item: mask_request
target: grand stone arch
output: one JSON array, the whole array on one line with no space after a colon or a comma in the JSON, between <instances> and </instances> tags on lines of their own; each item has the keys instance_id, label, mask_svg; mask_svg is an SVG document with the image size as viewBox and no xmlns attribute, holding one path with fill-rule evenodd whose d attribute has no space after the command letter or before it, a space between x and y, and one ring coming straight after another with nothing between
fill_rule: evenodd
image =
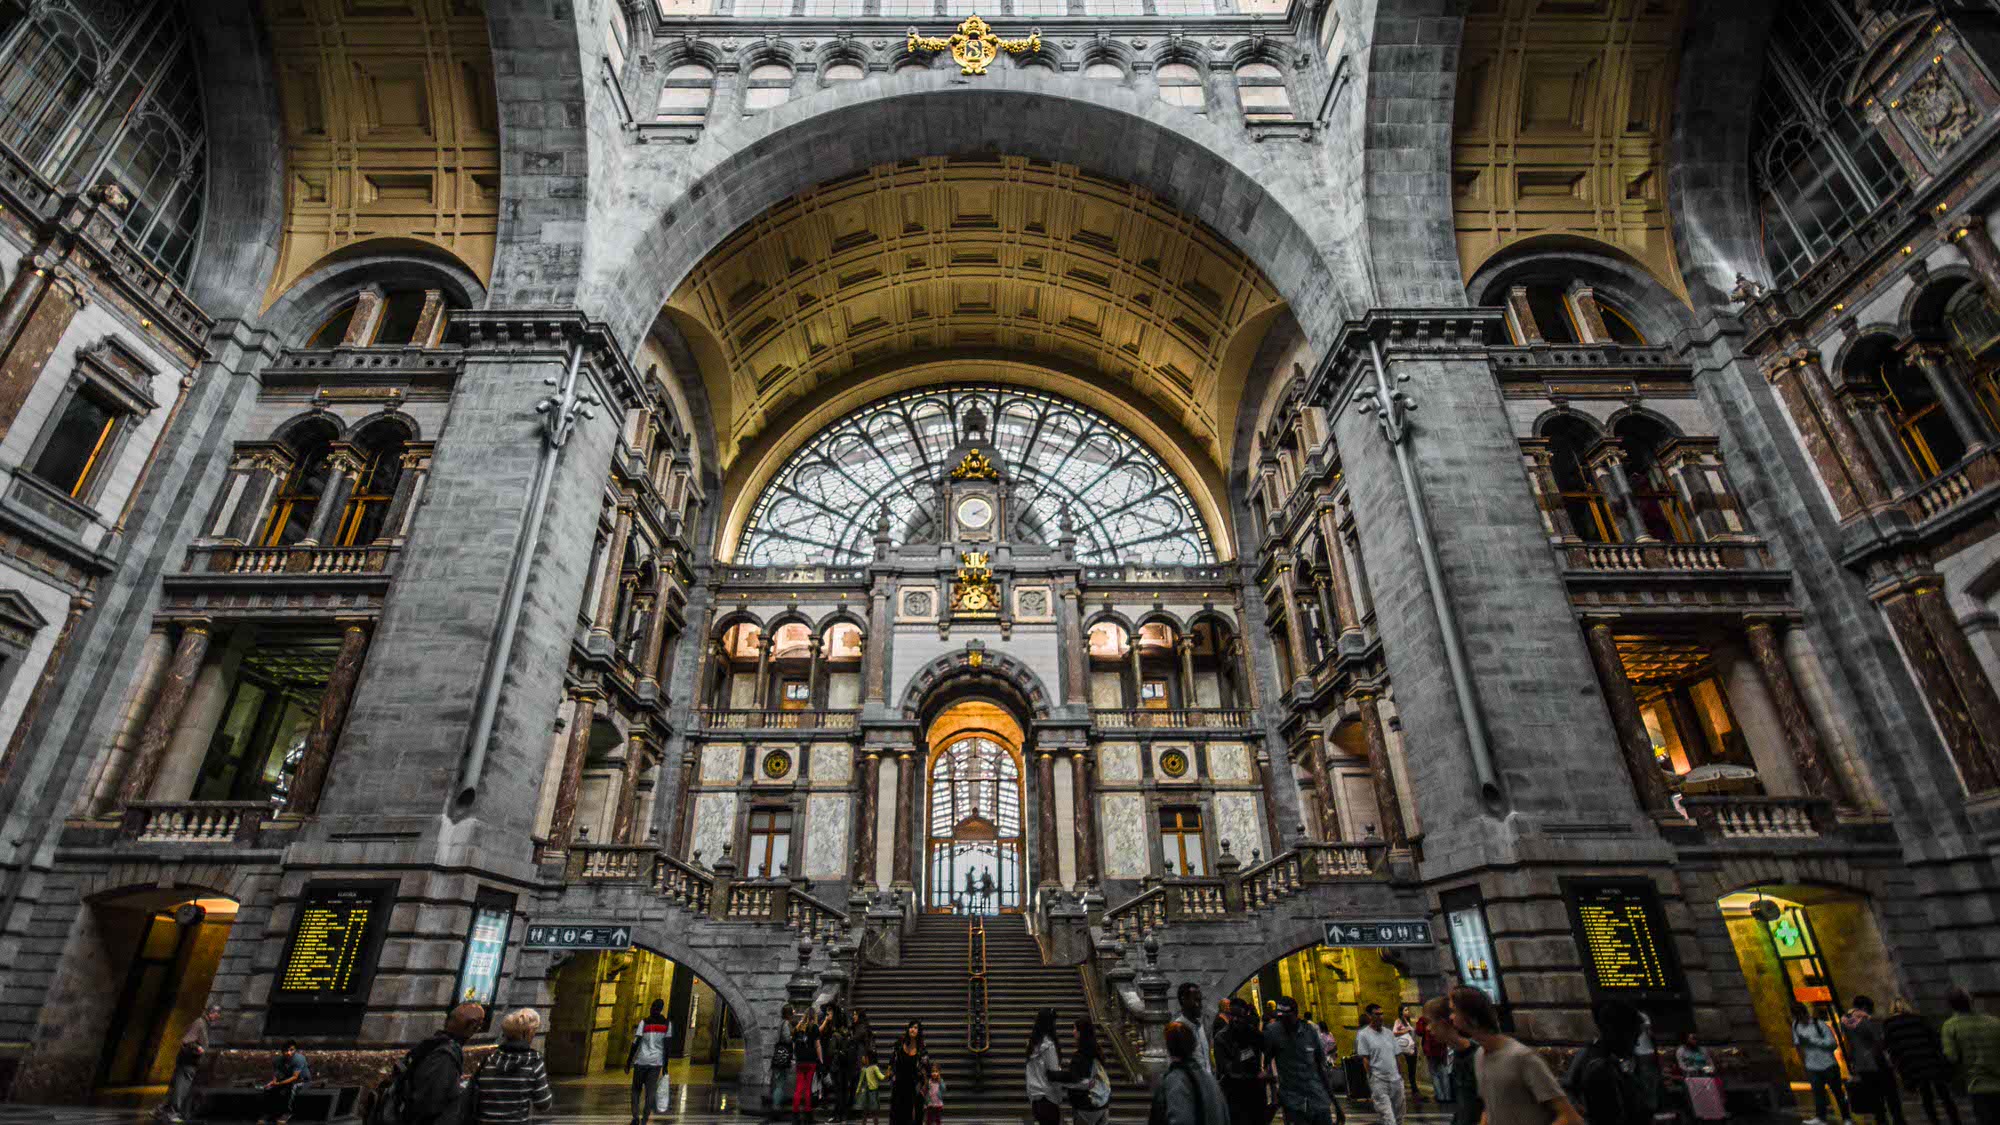
<instances>
[{"instance_id":1,"label":"grand stone arch","mask_svg":"<svg viewBox=\"0 0 2000 1125\"><path fill-rule=\"evenodd\" d=\"M619 191L599 191L581 303L610 324L620 342L635 348L674 288L709 251L747 222L803 189L880 165L927 156L1014 155L1066 163L1144 188L1209 225L1263 270L1317 344L1328 346L1343 320L1361 311L1356 296L1367 291L1361 271L1354 265L1324 188L1312 182L1309 161L1279 145L1261 146L1121 86L1011 67L971 79L940 69L906 70L801 96L763 113L715 125L691 148L652 147L593 162L601 176L618 179Z\"/></svg>"}]
</instances>

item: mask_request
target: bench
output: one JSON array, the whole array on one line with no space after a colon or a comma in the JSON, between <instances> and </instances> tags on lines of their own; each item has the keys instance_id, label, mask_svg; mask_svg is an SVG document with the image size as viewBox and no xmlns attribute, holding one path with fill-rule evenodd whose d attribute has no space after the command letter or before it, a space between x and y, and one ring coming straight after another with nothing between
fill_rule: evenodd
<instances>
[{"instance_id":1,"label":"bench","mask_svg":"<svg viewBox=\"0 0 2000 1125\"><path fill-rule=\"evenodd\" d=\"M261 1087L208 1087L197 1090L197 1111L193 1120L206 1123L256 1122L267 1116L265 1092ZM361 1087L334 1087L309 1086L296 1094L292 1105L291 1120L295 1122L335 1122L356 1116Z\"/></svg>"}]
</instances>

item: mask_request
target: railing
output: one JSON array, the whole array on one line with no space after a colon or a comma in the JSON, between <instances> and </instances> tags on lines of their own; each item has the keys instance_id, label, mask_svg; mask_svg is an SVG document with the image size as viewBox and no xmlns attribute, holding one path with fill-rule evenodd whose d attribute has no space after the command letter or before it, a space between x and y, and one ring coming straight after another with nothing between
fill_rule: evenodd
<instances>
[{"instance_id":1,"label":"railing","mask_svg":"<svg viewBox=\"0 0 2000 1125\"><path fill-rule=\"evenodd\" d=\"M1988 450L1953 467L1943 475L1911 492L1906 501L1906 510L1913 519L1920 521L1934 517L1953 508L1967 499L2000 481L2000 453Z\"/></svg>"},{"instance_id":2,"label":"railing","mask_svg":"<svg viewBox=\"0 0 2000 1125\"><path fill-rule=\"evenodd\" d=\"M678 859L663 855L659 866L660 880L658 887L663 897L694 914L705 916L710 914L714 880L711 876Z\"/></svg>"},{"instance_id":3,"label":"railing","mask_svg":"<svg viewBox=\"0 0 2000 1125\"><path fill-rule=\"evenodd\" d=\"M816 942L822 942L847 930L848 920L845 914L816 899L797 887L791 887L786 895L785 920L789 927L807 934Z\"/></svg>"},{"instance_id":4,"label":"railing","mask_svg":"<svg viewBox=\"0 0 2000 1125\"><path fill-rule=\"evenodd\" d=\"M575 844L567 852L567 874L570 881L658 885L659 876L654 867L662 859L657 848L650 845Z\"/></svg>"},{"instance_id":5,"label":"railing","mask_svg":"<svg viewBox=\"0 0 2000 1125\"><path fill-rule=\"evenodd\" d=\"M1093 722L1098 728L1110 730L1145 729L1246 729L1251 726L1254 713L1245 709L1197 708L1193 709L1100 709L1092 712Z\"/></svg>"},{"instance_id":6,"label":"railing","mask_svg":"<svg viewBox=\"0 0 2000 1125\"><path fill-rule=\"evenodd\" d=\"M1283 853L1260 865L1246 870L1241 875L1244 908L1254 911L1289 898L1305 885L1305 874L1297 851Z\"/></svg>"},{"instance_id":7,"label":"railing","mask_svg":"<svg viewBox=\"0 0 2000 1125\"><path fill-rule=\"evenodd\" d=\"M1568 545L1562 548L1567 570L1607 573L1630 573L1660 571L1725 571L1768 568L1771 564L1767 549L1760 543L1669 544L1654 543L1633 545L1599 544Z\"/></svg>"},{"instance_id":8,"label":"railing","mask_svg":"<svg viewBox=\"0 0 2000 1125\"><path fill-rule=\"evenodd\" d=\"M1088 566L1083 569L1084 584L1123 583L1221 582L1226 582L1230 575L1229 568L1217 565L1181 564L1158 566L1128 564L1119 566Z\"/></svg>"},{"instance_id":9,"label":"railing","mask_svg":"<svg viewBox=\"0 0 2000 1125\"><path fill-rule=\"evenodd\" d=\"M388 571L398 548L389 545L364 547L253 547L222 545L190 548L188 571L240 575L278 575L333 576L381 574Z\"/></svg>"},{"instance_id":10,"label":"railing","mask_svg":"<svg viewBox=\"0 0 2000 1125\"><path fill-rule=\"evenodd\" d=\"M1832 804L1821 798L1788 797L1717 796L1684 798L1682 803L1692 819L1711 837L1732 840L1788 840L1820 838L1832 828Z\"/></svg>"},{"instance_id":11,"label":"railing","mask_svg":"<svg viewBox=\"0 0 2000 1125\"><path fill-rule=\"evenodd\" d=\"M1105 912L1103 924L1111 937L1130 943L1171 922L1219 921L1277 904L1312 886L1361 879L1375 880L1384 876L1389 847L1386 843L1313 842L1304 844L1251 868L1242 868L1225 852L1218 876L1172 878Z\"/></svg>"},{"instance_id":12,"label":"railing","mask_svg":"<svg viewBox=\"0 0 2000 1125\"><path fill-rule=\"evenodd\" d=\"M1613 369L1638 367L1687 369L1687 364L1675 362L1669 348L1662 346L1637 346L1602 343L1586 344L1542 344L1494 347L1488 351L1492 362L1504 372L1516 368Z\"/></svg>"},{"instance_id":13,"label":"railing","mask_svg":"<svg viewBox=\"0 0 2000 1125\"><path fill-rule=\"evenodd\" d=\"M975 1054L983 1054L990 1049L990 1036L987 973L986 938L982 916L973 915L968 927L967 964L968 980L967 987L968 1017L967 1050Z\"/></svg>"},{"instance_id":14,"label":"railing","mask_svg":"<svg viewBox=\"0 0 2000 1125\"><path fill-rule=\"evenodd\" d=\"M124 838L141 843L190 844L247 844L253 842L264 818L274 810L270 802L258 801L242 802L187 801L183 802L131 802L126 805L120 829Z\"/></svg>"},{"instance_id":15,"label":"railing","mask_svg":"<svg viewBox=\"0 0 2000 1125\"><path fill-rule=\"evenodd\" d=\"M858 712L853 710L810 709L804 710L746 709L704 709L699 712L700 723L707 730L816 730L843 731L856 729Z\"/></svg>"},{"instance_id":16,"label":"railing","mask_svg":"<svg viewBox=\"0 0 2000 1125\"><path fill-rule=\"evenodd\" d=\"M1147 933L1169 921L1165 887L1155 887L1107 911L1104 917L1104 925L1108 932L1121 942L1131 943L1142 939Z\"/></svg>"}]
</instances>

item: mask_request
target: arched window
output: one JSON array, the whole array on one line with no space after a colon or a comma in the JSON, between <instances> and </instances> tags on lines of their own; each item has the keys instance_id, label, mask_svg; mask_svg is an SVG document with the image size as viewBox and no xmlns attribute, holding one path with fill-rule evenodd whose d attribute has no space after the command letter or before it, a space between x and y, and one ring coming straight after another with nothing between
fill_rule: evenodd
<instances>
[{"instance_id":1,"label":"arched window","mask_svg":"<svg viewBox=\"0 0 2000 1125\"><path fill-rule=\"evenodd\" d=\"M1125 70L1115 62L1102 59L1085 64L1081 76L1089 80L1120 82L1125 78Z\"/></svg>"},{"instance_id":2,"label":"arched window","mask_svg":"<svg viewBox=\"0 0 2000 1125\"><path fill-rule=\"evenodd\" d=\"M828 64L821 71L822 81L826 84L862 80L865 76L865 68L860 64L850 60L843 60Z\"/></svg>"},{"instance_id":3,"label":"arched window","mask_svg":"<svg viewBox=\"0 0 2000 1125\"><path fill-rule=\"evenodd\" d=\"M333 312L308 338L306 347L367 346L398 347L429 344L430 340L417 338L425 310L434 295L442 302L440 291L398 287L384 292L374 313L372 328L350 344L347 340L362 305L361 298L348 301ZM441 326L441 322L424 335L430 336Z\"/></svg>"},{"instance_id":4,"label":"arched window","mask_svg":"<svg viewBox=\"0 0 2000 1125\"><path fill-rule=\"evenodd\" d=\"M1693 522L1669 475L1659 461L1660 452L1674 437L1671 431L1654 419L1641 415L1631 415L1619 422L1615 430L1624 447L1626 475L1631 487L1634 510L1647 535L1664 542L1694 542Z\"/></svg>"},{"instance_id":5,"label":"arched window","mask_svg":"<svg viewBox=\"0 0 2000 1125\"><path fill-rule=\"evenodd\" d=\"M285 442L293 456L293 467L284 480L274 501L259 543L267 547L293 546L310 535L331 472L329 458L336 433L330 424L314 423L303 426Z\"/></svg>"},{"instance_id":6,"label":"arched window","mask_svg":"<svg viewBox=\"0 0 2000 1125\"><path fill-rule=\"evenodd\" d=\"M1156 71L1160 100L1199 112L1205 112L1205 92L1200 73L1193 65L1183 62L1171 62L1159 66Z\"/></svg>"},{"instance_id":7,"label":"arched window","mask_svg":"<svg viewBox=\"0 0 2000 1125\"><path fill-rule=\"evenodd\" d=\"M934 908L971 909L967 899L992 887L987 906L1007 911L1021 907L1022 791L1019 766L1009 749L984 736L965 737L942 751L933 762L929 806L929 905Z\"/></svg>"},{"instance_id":8,"label":"arched window","mask_svg":"<svg viewBox=\"0 0 2000 1125\"><path fill-rule=\"evenodd\" d=\"M781 105L788 100L792 90L793 70L789 65L779 62L765 62L753 66L746 76L744 99L745 109L752 111L761 111Z\"/></svg>"},{"instance_id":9,"label":"arched window","mask_svg":"<svg viewBox=\"0 0 2000 1125\"><path fill-rule=\"evenodd\" d=\"M1264 62L1250 62L1239 67L1235 73L1239 104L1246 120L1255 121L1290 120L1293 116L1289 92L1282 72L1274 65Z\"/></svg>"},{"instance_id":10,"label":"arched window","mask_svg":"<svg viewBox=\"0 0 2000 1125\"><path fill-rule=\"evenodd\" d=\"M366 429L354 443L356 452L366 460L344 512L334 546L365 546L383 537L387 517L401 479L406 446L402 429L393 423L379 423Z\"/></svg>"},{"instance_id":11,"label":"arched window","mask_svg":"<svg viewBox=\"0 0 2000 1125\"><path fill-rule=\"evenodd\" d=\"M1595 300L1611 342L1628 346L1643 346L1648 342L1629 316L1600 296Z\"/></svg>"},{"instance_id":12,"label":"arched window","mask_svg":"<svg viewBox=\"0 0 2000 1125\"><path fill-rule=\"evenodd\" d=\"M1585 461L1599 442L1599 436L1588 423L1573 417L1558 417L1545 425L1543 432L1549 443L1552 474L1573 533L1585 543L1611 543L1619 540L1615 517Z\"/></svg>"},{"instance_id":13,"label":"arched window","mask_svg":"<svg viewBox=\"0 0 2000 1125\"><path fill-rule=\"evenodd\" d=\"M700 126L705 122L713 98L715 81L714 71L704 64L691 62L679 64L668 71L656 106L656 121L666 124Z\"/></svg>"}]
</instances>

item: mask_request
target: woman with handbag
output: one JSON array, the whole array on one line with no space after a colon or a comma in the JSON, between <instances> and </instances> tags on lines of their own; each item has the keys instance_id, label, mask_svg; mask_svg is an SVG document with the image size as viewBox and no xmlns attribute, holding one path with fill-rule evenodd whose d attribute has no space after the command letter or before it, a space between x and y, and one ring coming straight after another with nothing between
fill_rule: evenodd
<instances>
[{"instance_id":1,"label":"woman with handbag","mask_svg":"<svg viewBox=\"0 0 2000 1125\"><path fill-rule=\"evenodd\" d=\"M1721 1121L1727 1119L1723 1085L1717 1073L1715 1064L1701 1044L1697 1035L1690 1031L1676 1054L1676 1061L1681 1071L1694 1115L1700 1121Z\"/></svg>"},{"instance_id":2,"label":"woman with handbag","mask_svg":"<svg viewBox=\"0 0 2000 1125\"><path fill-rule=\"evenodd\" d=\"M1108 1119L1111 1096L1108 1074L1103 1064L1098 1034L1093 1021L1087 1018L1080 1018L1073 1022L1074 1043L1068 1064L1059 1072L1050 1076L1052 1080L1063 1088L1076 1125L1105 1125Z\"/></svg>"},{"instance_id":3,"label":"woman with handbag","mask_svg":"<svg viewBox=\"0 0 2000 1125\"><path fill-rule=\"evenodd\" d=\"M1025 1068L1025 1082L1032 1116L1036 1125L1060 1125L1060 1089L1053 1077L1063 1071L1056 1039L1057 1016L1053 1008L1041 1008L1038 1013L1028 1040Z\"/></svg>"}]
</instances>

